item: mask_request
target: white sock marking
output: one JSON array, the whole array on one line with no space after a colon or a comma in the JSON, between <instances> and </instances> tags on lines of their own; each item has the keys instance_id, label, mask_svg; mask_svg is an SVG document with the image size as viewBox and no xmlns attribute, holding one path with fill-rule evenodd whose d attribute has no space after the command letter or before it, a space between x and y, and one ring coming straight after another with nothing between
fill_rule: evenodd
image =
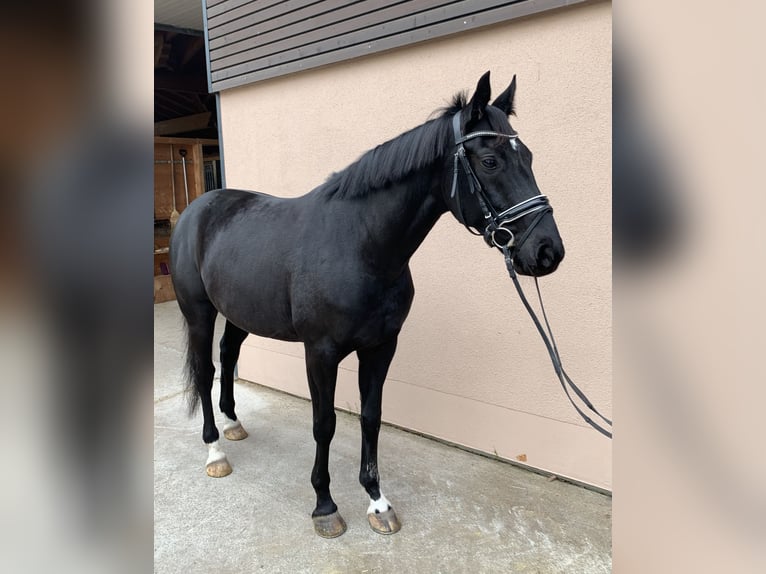
<instances>
[{"instance_id":1,"label":"white sock marking","mask_svg":"<svg viewBox=\"0 0 766 574\"><path fill-rule=\"evenodd\" d=\"M220 450L218 441L214 441L208 445L209 449L208 459L207 457L206 465L226 459L226 456L224 452Z\"/></svg>"},{"instance_id":2,"label":"white sock marking","mask_svg":"<svg viewBox=\"0 0 766 574\"><path fill-rule=\"evenodd\" d=\"M241 422L238 420L233 420L233 421L226 416L226 421L224 424L223 428L224 432L238 427L241 426Z\"/></svg>"},{"instance_id":3,"label":"white sock marking","mask_svg":"<svg viewBox=\"0 0 766 574\"><path fill-rule=\"evenodd\" d=\"M389 502L383 494L382 491L379 500L370 500L370 504L366 513L371 514L376 512L384 512L388 510L391 506Z\"/></svg>"}]
</instances>

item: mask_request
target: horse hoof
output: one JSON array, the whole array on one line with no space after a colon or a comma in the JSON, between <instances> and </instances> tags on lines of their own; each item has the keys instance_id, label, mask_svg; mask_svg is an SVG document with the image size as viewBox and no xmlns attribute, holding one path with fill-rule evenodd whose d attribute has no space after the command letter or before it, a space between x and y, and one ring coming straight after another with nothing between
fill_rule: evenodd
<instances>
[{"instance_id":1,"label":"horse hoof","mask_svg":"<svg viewBox=\"0 0 766 574\"><path fill-rule=\"evenodd\" d=\"M240 423L236 426L228 429L224 429L224 437L229 440L236 441L242 440L248 437L248 433Z\"/></svg>"},{"instance_id":2,"label":"horse hoof","mask_svg":"<svg viewBox=\"0 0 766 574\"><path fill-rule=\"evenodd\" d=\"M206 465L206 472L208 476L215 478L221 478L231 474L232 468L227 459L224 459L213 462Z\"/></svg>"},{"instance_id":3,"label":"horse hoof","mask_svg":"<svg viewBox=\"0 0 766 574\"><path fill-rule=\"evenodd\" d=\"M387 535L397 533L401 528L401 524L393 509L391 508L383 512L375 512L367 514L368 520L373 531L377 533Z\"/></svg>"},{"instance_id":4,"label":"horse hoof","mask_svg":"<svg viewBox=\"0 0 766 574\"><path fill-rule=\"evenodd\" d=\"M316 516L312 517L316 534L324 538L335 538L342 535L346 531L347 527L345 521L337 511L332 514L321 516Z\"/></svg>"}]
</instances>

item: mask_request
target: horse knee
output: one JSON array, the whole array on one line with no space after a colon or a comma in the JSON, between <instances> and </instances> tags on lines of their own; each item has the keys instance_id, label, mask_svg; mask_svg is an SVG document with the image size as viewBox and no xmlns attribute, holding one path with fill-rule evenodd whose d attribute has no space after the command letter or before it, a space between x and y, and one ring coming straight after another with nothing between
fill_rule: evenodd
<instances>
[{"instance_id":1,"label":"horse knee","mask_svg":"<svg viewBox=\"0 0 766 574\"><path fill-rule=\"evenodd\" d=\"M313 433L315 441L319 443L329 443L334 436L336 424L336 415L334 410L315 418L313 425Z\"/></svg>"}]
</instances>

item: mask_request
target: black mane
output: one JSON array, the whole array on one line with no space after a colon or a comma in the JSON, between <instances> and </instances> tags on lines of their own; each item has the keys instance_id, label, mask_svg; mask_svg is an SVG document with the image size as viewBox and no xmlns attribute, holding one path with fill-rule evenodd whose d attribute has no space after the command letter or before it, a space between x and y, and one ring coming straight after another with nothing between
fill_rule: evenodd
<instances>
[{"instance_id":1,"label":"black mane","mask_svg":"<svg viewBox=\"0 0 766 574\"><path fill-rule=\"evenodd\" d=\"M410 174L433 164L452 152L452 134L451 117L466 105L467 95L462 91L454 96L449 105L436 111L437 117L394 138L366 152L356 161L340 172L333 173L322 187L336 197L343 198L365 197L373 191L402 180Z\"/></svg>"}]
</instances>

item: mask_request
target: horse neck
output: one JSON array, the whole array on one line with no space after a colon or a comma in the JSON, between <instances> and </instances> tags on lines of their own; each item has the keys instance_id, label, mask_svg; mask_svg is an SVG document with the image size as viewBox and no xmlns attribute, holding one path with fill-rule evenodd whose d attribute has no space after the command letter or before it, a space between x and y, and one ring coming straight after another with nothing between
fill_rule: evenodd
<instances>
[{"instance_id":1,"label":"horse neck","mask_svg":"<svg viewBox=\"0 0 766 574\"><path fill-rule=\"evenodd\" d=\"M402 271L412 256L443 213L448 210L440 195L440 168L435 165L411 175L389 188L372 192L364 201L358 202L364 224L363 248L376 265L396 274Z\"/></svg>"}]
</instances>

